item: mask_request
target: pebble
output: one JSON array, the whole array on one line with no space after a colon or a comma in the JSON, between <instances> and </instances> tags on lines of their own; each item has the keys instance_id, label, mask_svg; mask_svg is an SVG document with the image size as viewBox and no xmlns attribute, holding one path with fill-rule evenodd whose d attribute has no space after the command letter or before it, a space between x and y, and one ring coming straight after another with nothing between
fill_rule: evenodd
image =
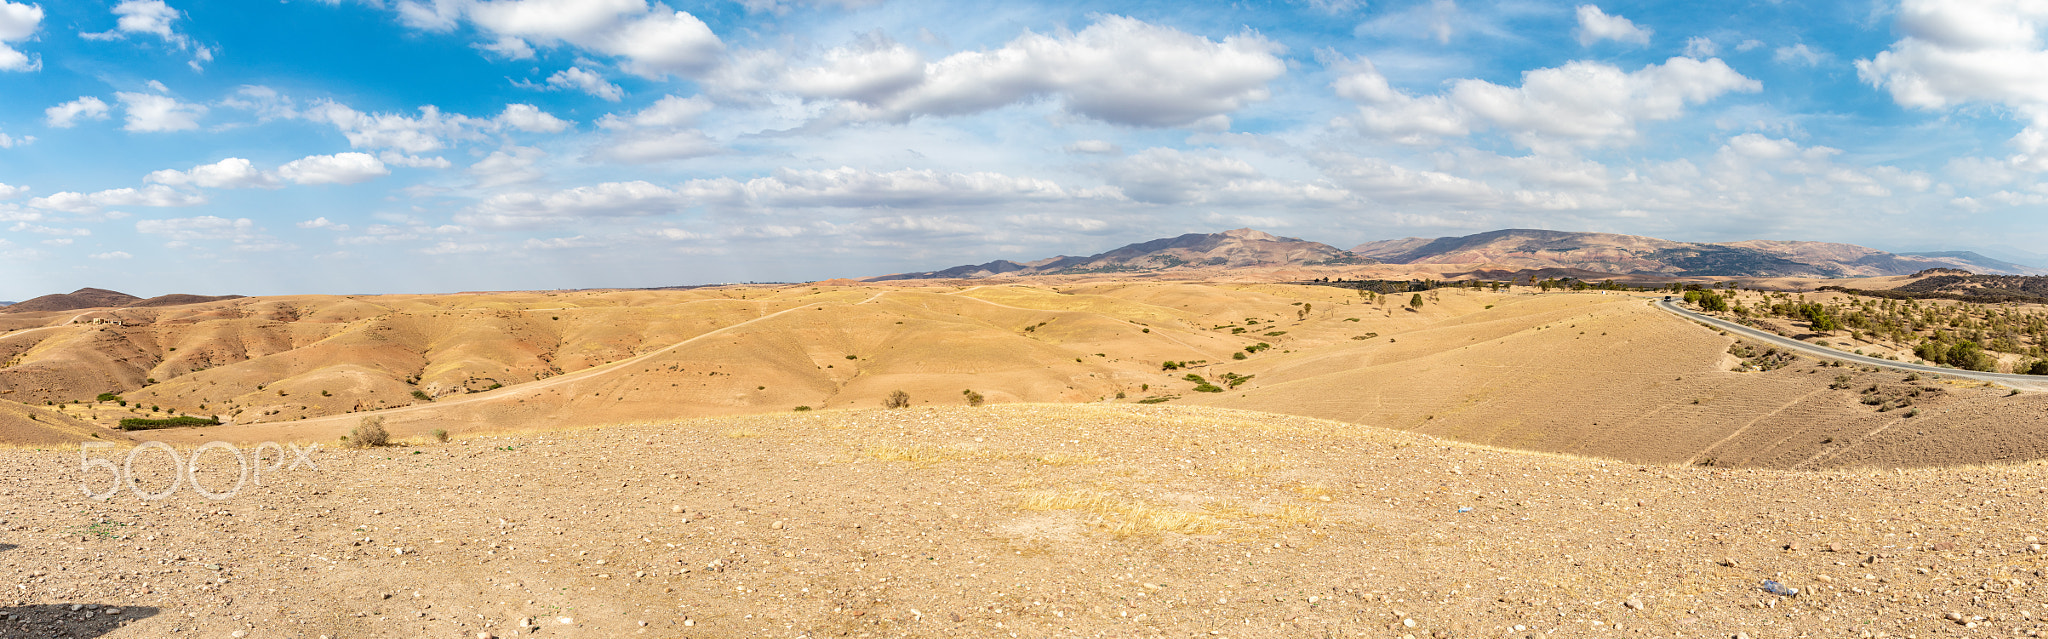
<instances>
[{"instance_id":1,"label":"pebble","mask_svg":"<svg viewBox=\"0 0 2048 639\"><path fill-rule=\"evenodd\" d=\"M1623 603L1624 607L1629 609L1641 611L1645 606L1641 599L1630 598Z\"/></svg>"},{"instance_id":2,"label":"pebble","mask_svg":"<svg viewBox=\"0 0 2048 639\"><path fill-rule=\"evenodd\" d=\"M784 528L784 522L780 521L776 521L771 524L770 528L779 530Z\"/></svg>"}]
</instances>

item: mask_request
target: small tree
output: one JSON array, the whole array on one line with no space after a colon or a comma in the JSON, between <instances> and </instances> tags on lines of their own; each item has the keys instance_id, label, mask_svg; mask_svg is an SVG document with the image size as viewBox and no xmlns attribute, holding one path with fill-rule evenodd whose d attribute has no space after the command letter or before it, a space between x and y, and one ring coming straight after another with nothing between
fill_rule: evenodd
<instances>
[{"instance_id":1,"label":"small tree","mask_svg":"<svg viewBox=\"0 0 2048 639\"><path fill-rule=\"evenodd\" d=\"M885 408L895 409L908 407L910 403L909 395L904 391L900 390L896 390L887 396L884 402Z\"/></svg>"},{"instance_id":2,"label":"small tree","mask_svg":"<svg viewBox=\"0 0 2048 639\"><path fill-rule=\"evenodd\" d=\"M1425 304L1422 295L1419 293L1415 293L1411 298L1408 305L1412 308L1419 309Z\"/></svg>"}]
</instances>

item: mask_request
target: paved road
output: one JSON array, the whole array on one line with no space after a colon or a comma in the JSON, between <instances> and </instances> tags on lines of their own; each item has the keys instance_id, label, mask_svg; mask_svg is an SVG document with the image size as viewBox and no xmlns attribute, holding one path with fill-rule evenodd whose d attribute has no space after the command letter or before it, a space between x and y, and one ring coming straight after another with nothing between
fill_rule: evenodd
<instances>
[{"instance_id":1,"label":"paved road","mask_svg":"<svg viewBox=\"0 0 2048 639\"><path fill-rule=\"evenodd\" d=\"M1845 352L1804 342L1690 311L1669 300L1656 300L1653 305L1685 318L1704 322L1749 338L1792 349L1816 357L1867 365L1997 383L2005 386L2029 390L2048 391L2048 377L2027 375L1980 372L1900 362Z\"/></svg>"}]
</instances>

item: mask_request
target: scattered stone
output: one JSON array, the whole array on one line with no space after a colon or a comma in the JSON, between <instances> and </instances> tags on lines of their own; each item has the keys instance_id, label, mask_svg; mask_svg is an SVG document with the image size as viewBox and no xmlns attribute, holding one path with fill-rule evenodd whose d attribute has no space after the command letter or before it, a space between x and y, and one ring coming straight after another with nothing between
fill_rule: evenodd
<instances>
[{"instance_id":1,"label":"scattered stone","mask_svg":"<svg viewBox=\"0 0 2048 639\"><path fill-rule=\"evenodd\" d=\"M1644 609L1645 605L1639 598L1630 598L1623 603L1623 606L1628 609L1640 611Z\"/></svg>"}]
</instances>

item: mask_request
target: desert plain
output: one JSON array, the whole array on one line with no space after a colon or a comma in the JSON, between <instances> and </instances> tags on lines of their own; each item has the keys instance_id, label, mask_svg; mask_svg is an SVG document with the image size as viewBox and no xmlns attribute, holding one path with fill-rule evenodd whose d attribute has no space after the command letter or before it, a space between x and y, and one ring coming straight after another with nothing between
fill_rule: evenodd
<instances>
[{"instance_id":1,"label":"desert plain","mask_svg":"<svg viewBox=\"0 0 2048 639\"><path fill-rule=\"evenodd\" d=\"M1003 281L834 282L673 290L239 298L173 306L0 314L0 433L10 445L0 519L0 566L14 587L0 606L0 636L39 637L1057 637L1607 637L2038 636L2048 411L2041 394L1955 376L1914 374L1805 354L1764 372L1743 366L1744 338L1658 309L1647 294L1464 288L1384 295L1331 286L1251 281L1057 277ZM218 416L219 426L121 432L120 419ZM388 427L398 445L350 449L342 439L370 417Z\"/></svg>"}]
</instances>

